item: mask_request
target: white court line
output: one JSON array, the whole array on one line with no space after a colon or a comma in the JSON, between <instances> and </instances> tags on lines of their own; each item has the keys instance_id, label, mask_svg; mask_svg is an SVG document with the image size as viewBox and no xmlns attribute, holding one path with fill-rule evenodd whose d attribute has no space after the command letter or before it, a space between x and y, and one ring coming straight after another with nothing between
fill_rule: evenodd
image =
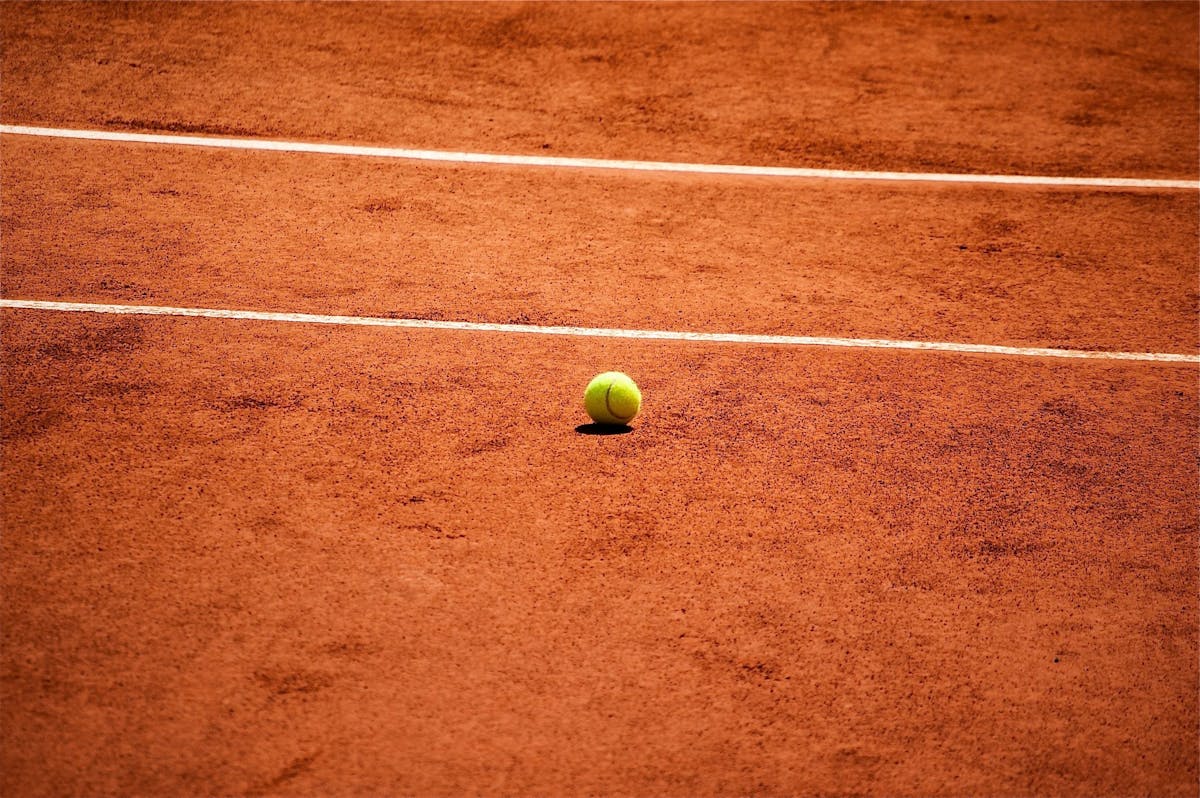
<instances>
[{"instance_id":1,"label":"white court line","mask_svg":"<svg viewBox=\"0 0 1200 798\"><path fill-rule=\"evenodd\" d=\"M1078 177L898 172L713 164L536 156L424 150L272 140L134 133L99 130L79 130L0 124L0 134L246 150L310 153L460 163L710 174L848 180L905 181L944 183L1056 186L1103 188L1140 188L1200 190L1200 181L1104 177Z\"/></svg>"},{"instance_id":2,"label":"white court line","mask_svg":"<svg viewBox=\"0 0 1200 798\"><path fill-rule=\"evenodd\" d=\"M590 337L703 342L912 350L1014 356L1162 362L1171 363L1200 363L1200 355L1185 354L1053 349L922 341L693 332L508 324L350 316L196 308L102 304L10 299L0 299L0 308L133 315L172 316L341 325Z\"/></svg>"}]
</instances>

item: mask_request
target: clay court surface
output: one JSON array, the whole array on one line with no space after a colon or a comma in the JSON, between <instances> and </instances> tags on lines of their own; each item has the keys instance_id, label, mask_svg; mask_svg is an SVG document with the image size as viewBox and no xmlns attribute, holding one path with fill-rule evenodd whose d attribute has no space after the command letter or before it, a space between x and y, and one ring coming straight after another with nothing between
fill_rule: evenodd
<instances>
[{"instance_id":1,"label":"clay court surface","mask_svg":"<svg viewBox=\"0 0 1200 798\"><path fill-rule=\"evenodd\" d=\"M0 5L0 125L524 155L903 172L1185 181L1187 186L1092 187L826 179L486 164L72 139L5 131L0 137L3 399L0 793L10 795L1192 796L1198 782L1198 465L1200 4L666 4L8 4ZM630 373L645 394L644 412L624 434L590 435L580 398L589 377L611 368ZM851 346L596 337L593 329L851 338ZM348 316L355 324L144 314L145 306ZM864 347L857 339L1014 347L1008 355ZM377 318L518 325L488 330L360 326Z\"/></svg>"}]
</instances>

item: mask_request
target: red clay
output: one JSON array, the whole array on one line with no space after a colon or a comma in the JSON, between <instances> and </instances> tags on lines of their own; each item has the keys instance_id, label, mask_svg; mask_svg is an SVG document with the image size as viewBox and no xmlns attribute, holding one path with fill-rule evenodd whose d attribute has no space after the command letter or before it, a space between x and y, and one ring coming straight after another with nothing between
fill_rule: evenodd
<instances>
[{"instance_id":1,"label":"red clay","mask_svg":"<svg viewBox=\"0 0 1200 798\"><path fill-rule=\"evenodd\" d=\"M908 354L636 343L179 320L148 320L5 311L4 729L4 794L186 794L1189 795L1197 780L1196 369ZM590 374L616 364L641 380L647 412L628 436L580 436L580 391Z\"/></svg>"},{"instance_id":2,"label":"red clay","mask_svg":"<svg viewBox=\"0 0 1200 798\"><path fill-rule=\"evenodd\" d=\"M1197 193L1110 192L875 185L701 176L658 176L480 167L421 166L369 159L224 152L6 137L2 178L8 203L5 245L5 292L29 298L617 327L901 338L1142 351L1197 352Z\"/></svg>"},{"instance_id":3,"label":"red clay","mask_svg":"<svg viewBox=\"0 0 1200 798\"><path fill-rule=\"evenodd\" d=\"M1194 795L1198 778L1200 401L1196 366L470 334L1 310L0 795L44 795ZM503 169L2 138L0 233L4 297L614 326L884 337L1196 353L1198 194L884 185ZM0 122L318 139L453 149L863 168L1196 177L1199 5L1189 4L486 4L143 4L3 5ZM586 435L580 393L596 371L628 370L642 386L646 411L628 435Z\"/></svg>"},{"instance_id":4,"label":"red clay","mask_svg":"<svg viewBox=\"0 0 1200 798\"><path fill-rule=\"evenodd\" d=\"M7 4L0 20L5 84L0 113L5 122L335 140L434 148L592 156L888 169L1023 172L1075 175L1197 176L1200 148L1198 4L1187 3L673 4L373 4L368 10L348 4Z\"/></svg>"}]
</instances>

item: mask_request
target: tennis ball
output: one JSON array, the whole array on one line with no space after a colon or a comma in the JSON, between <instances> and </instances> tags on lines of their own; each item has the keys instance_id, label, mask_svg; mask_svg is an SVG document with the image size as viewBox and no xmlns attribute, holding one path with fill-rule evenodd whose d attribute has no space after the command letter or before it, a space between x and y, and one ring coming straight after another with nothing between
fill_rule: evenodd
<instances>
[{"instance_id":1,"label":"tennis ball","mask_svg":"<svg viewBox=\"0 0 1200 798\"><path fill-rule=\"evenodd\" d=\"M638 414L641 406L641 395L637 386L631 378L621 372L605 372L594 377L587 386L584 397L584 403L587 413L596 423L625 425Z\"/></svg>"}]
</instances>

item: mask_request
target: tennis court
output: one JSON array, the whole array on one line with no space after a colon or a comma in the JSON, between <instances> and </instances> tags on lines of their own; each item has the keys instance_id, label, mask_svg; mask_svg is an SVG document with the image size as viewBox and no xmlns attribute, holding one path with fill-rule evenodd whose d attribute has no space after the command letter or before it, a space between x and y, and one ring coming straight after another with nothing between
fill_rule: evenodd
<instances>
[{"instance_id":1,"label":"tennis court","mask_svg":"<svg viewBox=\"0 0 1200 798\"><path fill-rule=\"evenodd\" d=\"M0 791L5 795L1185 796L1197 791L1200 663L1200 6L1195 3L239 3L6 3L0 7L0 344L2 352ZM621 434L590 434L581 393L596 372L626 371L644 394L643 413Z\"/></svg>"}]
</instances>

